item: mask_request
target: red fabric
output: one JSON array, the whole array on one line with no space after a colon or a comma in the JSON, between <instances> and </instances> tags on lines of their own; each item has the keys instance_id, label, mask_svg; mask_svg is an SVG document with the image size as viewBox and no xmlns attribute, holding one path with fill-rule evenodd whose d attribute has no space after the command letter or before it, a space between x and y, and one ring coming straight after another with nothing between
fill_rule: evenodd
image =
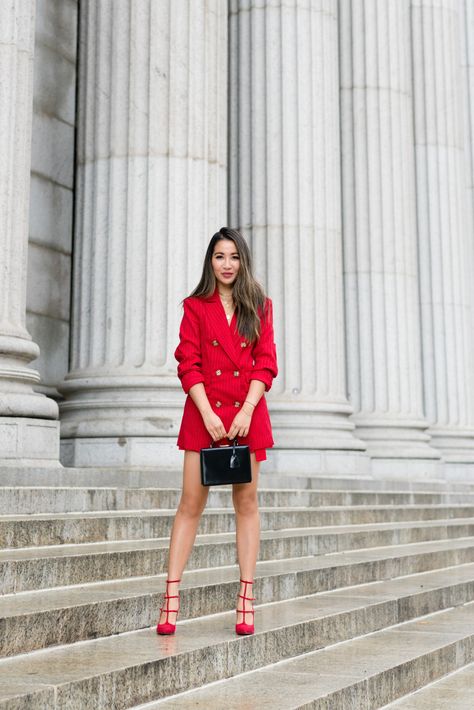
<instances>
[{"instance_id":1,"label":"red fabric","mask_svg":"<svg viewBox=\"0 0 474 710\"><path fill-rule=\"evenodd\" d=\"M217 289L209 299L189 297L183 301L184 311L179 331L180 341L175 353L178 364L178 377L187 396L185 403L177 444L180 449L199 451L202 447L210 446L211 440L198 409L187 392L196 383L203 382L212 409L221 419L227 432L246 398L251 380L256 379L264 382L266 392L271 388L273 379L278 373L273 327L272 301L267 299L265 305L265 317L261 323L261 333L258 341L251 344L237 332L235 313L229 326ZM239 443L249 445L250 450L256 452L257 460L264 460L266 456L265 449L274 445L266 398L262 396L254 410L248 435L239 439Z\"/></svg>"}]
</instances>

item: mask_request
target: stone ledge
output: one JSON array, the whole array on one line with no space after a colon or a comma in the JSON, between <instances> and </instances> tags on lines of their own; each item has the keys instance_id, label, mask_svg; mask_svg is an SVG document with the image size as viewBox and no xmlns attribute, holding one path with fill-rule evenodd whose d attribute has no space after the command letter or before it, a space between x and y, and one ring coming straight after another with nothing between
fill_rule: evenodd
<instances>
[{"instance_id":1,"label":"stone ledge","mask_svg":"<svg viewBox=\"0 0 474 710\"><path fill-rule=\"evenodd\" d=\"M10 465L19 466L46 466L59 467L59 444L60 424L58 420L50 420L25 417L0 417L0 466Z\"/></svg>"}]
</instances>

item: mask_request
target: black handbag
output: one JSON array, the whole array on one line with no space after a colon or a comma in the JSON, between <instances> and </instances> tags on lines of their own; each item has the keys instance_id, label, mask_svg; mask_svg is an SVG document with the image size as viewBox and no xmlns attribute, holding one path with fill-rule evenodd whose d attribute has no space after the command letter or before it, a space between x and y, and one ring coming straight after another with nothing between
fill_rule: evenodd
<instances>
[{"instance_id":1,"label":"black handbag","mask_svg":"<svg viewBox=\"0 0 474 710\"><path fill-rule=\"evenodd\" d=\"M202 448L200 452L201 476L201 481L203 486L230 484L233 483L247 483L252 481L251 472L249 445L238 445L237 439L234 439L232 445L213 447L212 442L210 448Z\"/></svg>"}]
</instances>

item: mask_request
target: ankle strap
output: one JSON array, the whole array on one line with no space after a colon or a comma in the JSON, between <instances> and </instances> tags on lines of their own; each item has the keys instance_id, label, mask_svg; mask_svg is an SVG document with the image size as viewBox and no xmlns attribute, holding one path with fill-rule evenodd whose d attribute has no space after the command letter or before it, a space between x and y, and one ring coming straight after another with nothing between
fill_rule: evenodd
<instances>
[{"instance_id":1,"label":"ankle strap","mask_svg":"<svg viewBox=\"0 0 474 710\"><path fill-rule=\"evenodd\" d=\"M240 581L245 583L252 584L253 584L253 581L249 581L241 579L240 580Z\"/></svg>"},{"instance_id":2,"label":"ankle strap","mask_svg":"<svg viewBox=\"0 0 474 710\"><path fill-rule=\"evenodd\" d=\"M182 580L180 579L176 580L166 580L166 583L180 582Z\"/></svg>"}]
</instances>

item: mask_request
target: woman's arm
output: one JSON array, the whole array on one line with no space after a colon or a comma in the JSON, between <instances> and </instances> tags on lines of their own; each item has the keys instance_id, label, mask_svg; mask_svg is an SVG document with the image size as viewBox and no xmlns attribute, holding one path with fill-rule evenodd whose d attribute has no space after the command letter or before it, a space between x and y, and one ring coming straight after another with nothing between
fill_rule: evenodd
<instances>
[{"instance_id":1,"label":"woman's arm","mask_svg":"<svg viewBox=\"0 0 474 710\"><path fill-rule=\"evenodd\" d=\"M214 441L224 438L226 434L224 426L221 420L212 410L204 387L204 379L202 368L199 316L195 304L186 298L183 303L184 311L180 327L180 341L175 353L175 357L178 361L178 375L185 393L189 395L199 409L206 429Z\"/></svg>"},{"instance_id":2,"label":"woman's arm","mask_svg":"<svg viewBox=\"0 0 474 710\"><path fill-rule=\"evenodd\" d=\"M248 433L253 413L254 410L265 390L265 384L258 380L252 380L245 400L240 411L238 412L233 421L227 435L229 439L233 439L237 436L245 437Z\"/></svg>"},{"instance_id":3,"label":"woman's arm","mask_svg":"<svg viewBox=\"0 0 474 710\"><path fill-rule=\"evenodd\" d=\"M203 383L198 383L189 388L189 394L199 410L206 428L213 440L217 441L224 438L227 435L223 424L219 416L211 408Z\"/></svg>"},{"instance_id":4,"label":"woman's arm","mask_svg":"<svg viewBox=\"0 0 474 710\"><path fill-rule=\"evenodd\" d=\"M197 383L204 382L204 376L202 372L202 362L200 336L199 314L194 303L188 299L184 299L183 306L184 310L179 332L179 344L175 351L174 355L178 363L177 373L182 385L185 394L188 394L191 387Z\"/></svg>"},{"instance_id":5,"label":"woman's arm","mask_svg":"<svg viewBox=\"0 0 474 710\"><path fill-rule=\"evenodd\" d=\"M262 381L258 380L251 380L248 392L242 408L245 412L252 415L255 408L265 391L265 385Z\"/></svg>"},{"instance_id":6,"label":"woman's arm","mask_svg":"<svg viewBox=\"0 0 474 710\"><path fill-rule=\"evenodd\" d=\"M267 298L265 305L265 314L261 321L261 330L260 337L252 349L252 353L255 363L251 376L252 381L258 380L264 383L266 392L271 388L273 380L278 374L276 347L274 340L273 317L273 310L271 298Z\"/></svg>"}]
</instances>

